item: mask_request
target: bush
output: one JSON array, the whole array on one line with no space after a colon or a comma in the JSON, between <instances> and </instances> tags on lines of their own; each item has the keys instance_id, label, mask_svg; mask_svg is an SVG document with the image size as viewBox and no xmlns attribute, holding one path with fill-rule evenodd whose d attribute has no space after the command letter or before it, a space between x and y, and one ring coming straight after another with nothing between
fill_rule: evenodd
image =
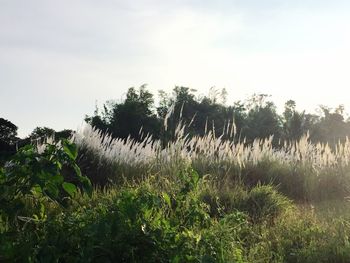
<instances>
[{"instance_id":1,"label":"bush","mask_svg":"<svg viewBox=\"0 0 350 263\"><path fill-rule=\"evenodd\" d=\"M218 184L212 180L202 188L200 194L200 198L209 206L210 216L219 218L222 217L233 212L236 212L243 200L247 199L248 192L245 186L237 184L227 183L229 184Z\"/></svg>"},{"instance_id":2,"label":"bush","mask_svg":"<svg viewBox=\"0 0 350 263\"><path fill-rule=\"evenodd\" d=\"M14 255L18 252L14 249L16 242L16 235L21 236L21 232L28 233L47 220L48 213L47 212L49 203L59 204L65 206L71 198L78 194L77 186L72 182L67 181L63 174L63 167L72 169L74 171L70 178L81 185L82 190L90 194L92 190L90 182L87 178L81 175L79 167L75 163L77 152L75 145L67 141L62 141L62 145L45 144L40 151L33 146L29 145L19 150L10 161L6 163L4 167L0 167L0 262L3 256ZM29 247L24 242L23 248Z\"/></svg>"},{"instance_id":3,"label":"bush","mask_svg":"<svg viewBox=\"0 0 350 263\"><path fill-rule=\"evenodd\" d=\"M264 185L260 186L257 186L251 189L246 197L238 206L239 210L246 212L254 222L269 221L273 221L291 207L291 203L289 199L278 193L272 186L268 185Z\"/></svg>"},{"instance_id":4,"label":"bush","mask_svg":"<svg viewBox=\"0 0 350 263\"><path fill-rule=\"evenodd\" d=\"M223 215L229 214L238 210L246 213L253 222L268 221L272 222L279 216L292 207L292 204L290 200L277 192L273 186L269 185L259 185L254 187L250 190L246 189L246 187L237 185L209 185L211 186L201 190L201 199L208 204L210 208L210 213L212 216L219 217Z\"/></svg>"},{"instance_id":5,"label":"bush","mask_svg":"<svg viewBox=\"0 0 350 263\"><path fill-rule=\"evenodd\" d=\"M61 213L41 223L35 231L18 233L13 243L13 248L17 253L11 254L8 260L17 261L27 261L30 257L33 261L88 262L225 262L233 259L237 262L243 262L243 251L238 238L241 226L246 222L243 214L236 213L219 221L210 218L207 205L200 200L198 186L201 180L194 171L189 170L179 176L179 181L173 185L174 192L167 192L152 185L149 181L133 187L122 187L118 192L99 194L99 201L89 199L81 197L75 205L75 209L70 208L70 212Z\"/></svg>"}]
</instances>

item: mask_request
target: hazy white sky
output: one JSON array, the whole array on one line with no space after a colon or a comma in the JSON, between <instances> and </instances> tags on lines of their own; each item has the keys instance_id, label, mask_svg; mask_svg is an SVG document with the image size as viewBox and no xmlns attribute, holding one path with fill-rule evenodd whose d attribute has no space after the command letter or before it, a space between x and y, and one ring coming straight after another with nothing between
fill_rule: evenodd
<instances>
[{"instance_id":1,"label":"hazy white sky","mask_svg":"<svg viewBox=\"0 0 350 263\"><path fill-rule=\"evenodd\" d=\"M229 93L228 103L245 98L253 93L266 93L272 95L272 99L280 108L287 99L295 99L299 108L313 111L320 103L333 107L342 104L350 111L350 20L350 1L336 0L329 1L319 0L224 0L220 1L196 0L163 1L75 0L0 0L0 117L7 118L19 127L19 136L26 136L35 126L48 126L57 130L65 128L75 128L80 125L85 115L93 112L96 100L101 104L108 99L121 99L129 87L146 83L155 94L159 89L170 90L176 85L190 86L205 95L211 87L226 88Z\"/></svg>"}]
</instances>

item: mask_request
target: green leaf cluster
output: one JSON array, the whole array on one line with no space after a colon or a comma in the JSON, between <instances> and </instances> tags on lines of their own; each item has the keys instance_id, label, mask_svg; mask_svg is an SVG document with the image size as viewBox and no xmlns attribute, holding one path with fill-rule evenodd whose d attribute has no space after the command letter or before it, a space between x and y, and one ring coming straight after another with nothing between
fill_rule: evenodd
<instances>
[{"instance_id":1,"label":"green leaf cluster","mask_svg":"<svg viewBox=\"0 0 350 263\"><path fill-rule=\"evenodd\" d=\"M45 210L44 201L54 202L64 206L78 191L78 186L85 192L90 195L92 194L92 186L88 178L82 175L80 169L76 163L76 159L78 154L76 146L67 140L62 140L60 145L56 144L46 144L42 152L40 152L32 145L28 145L22 148L14 155L10 161L0 168L0 216L3 227L3 232L7 228L18 226L20 217L30 218L26 221L40 218L45 220ZM29 199L38 210L28 213L25 209Z\"/></svg>"}]
</instances>

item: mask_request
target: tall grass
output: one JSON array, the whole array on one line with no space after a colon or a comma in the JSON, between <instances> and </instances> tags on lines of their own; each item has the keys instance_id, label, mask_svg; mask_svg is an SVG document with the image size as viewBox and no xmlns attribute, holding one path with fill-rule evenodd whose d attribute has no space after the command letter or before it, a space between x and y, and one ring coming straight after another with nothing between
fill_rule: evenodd
<instances>
[{"instance_id":1,"label":"tall grass","mask_svg":"<svg viewBox=\"0 0 350 263\"><path fill-rule=\"evenodd\" d=\"M252 186L258 183L272 183L278 185L283 193L296 199L307 200L313 200L325 198L344 197L349 193L350 181L350 140L337 144L334 150L327 144L312 144L307 133L298 141L280 143L279 147L272 147L273 135L265 139L255 139L250 145L243 140L224 140L222 136L216 136L214 132L210 131L203 137L195 136L190 138L186 132L186 126L180 123L175 131L176 139L163 147L161 141L153 139L149 136L145 136L143 140L139 142L130 138L124 139L116 139L86 124L75 133L73 140L80 149L83 168L96 182L120 182L126 179L138 179L149 174L172 177L179 171L190 165L202 175L208 174L219 179L223 183L230 181L242 182Z\"/></svg>"}]
</instances>

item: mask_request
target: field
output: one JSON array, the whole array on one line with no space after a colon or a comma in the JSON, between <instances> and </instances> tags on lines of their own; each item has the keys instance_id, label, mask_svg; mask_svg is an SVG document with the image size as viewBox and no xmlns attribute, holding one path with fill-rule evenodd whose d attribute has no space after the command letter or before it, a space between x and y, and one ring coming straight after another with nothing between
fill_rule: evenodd
<instances>
[{"instance_id":1,"label":"field","mask_svg":"<svg viewBox=\"0 0 350 263\"><path fill-rule=\"evenodd\" d=\"M176 140L166 144L145 135L143 141L115 139L94 129L86 124L69 140L57 144L50 142L20 150L12 160L1 168L1 182L0 261L17 262L337 262L350 262L350 205L348 201L350 186L350 140L331 148L327 145L310 143L307 134L296 142L281 142L278 147L272 147L272 137L247 144L244 140L225 140L210 131L203 137L189 137L186 133L186 127L179 125L176 131Z\"/></svg>"}]
</instances>

